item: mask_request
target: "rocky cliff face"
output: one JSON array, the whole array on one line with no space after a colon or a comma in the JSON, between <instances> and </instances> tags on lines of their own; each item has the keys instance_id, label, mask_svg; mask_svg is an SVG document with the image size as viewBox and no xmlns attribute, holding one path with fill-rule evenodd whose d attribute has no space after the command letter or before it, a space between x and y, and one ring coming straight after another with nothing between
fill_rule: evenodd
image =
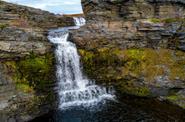
<instances>
[{"instance_id":1,"label":"rocky cliff face","mask_svg":"<svg viewBox=\"0 0 185 122\"><path fill-rule=\"evenodd\" d=\"M133 0L116 0L112 1L108 0L107 1L95 0L89 1L82 1L83 6L87 21L88 31L84 32L87 38L91 37L86 45L87 41L84 38L80 40L79 46L83 46L83 43L87 47L91 48L92 44L97 47L103 42L98 41L97 38L104 40L104 46L111 44L113 46L121 48L146 47L156 48L160 47L165 48L185 50L184 33L184 18L183 20L185 10L182 3L176 4L169 2L148 2L145 0L131 1ZM75 38L80 37L82 33L78 33L79 35L75 36ZM174 38L177 38L174 43Z\"/></svg>"},{"instance_id":2,"label":"rocky cliff face","mask_svg":"<svg viewBox=\"0 0 185 122\"><path fill-rule=\"evenodd\" d=\"M12 4L0 1L0 121L3 122L23 121L27 121L48 112L55 107L55 103L56 99L55 93L53 89L55 86L55 60L53 52L53 46L49 42L47 38L47 29L52 28L73 25L73 19L69 17L65 17L57 16L48 12L37 9Z\"/></svg>"},{"instance_id":3,"label":"rocky cliff face","mask_svg":"<svg viewBox=\"0 0 185 122\"><path fill-rule=\"evenodd\" d=\"M167 100L184 108L185 106L185 98L184 94L185 88L185 24L185 12L184 1L180 0L87 0L82 0L83 9L87 22L88 23L79 30L72 32L73 41L77 44L80 53L82 57L82 61L84 65L84 68L87 75L101 83L113 84L122 93L132 94L132 95L148 97L157 97L161 99Z\"/></svg>"}]
</instances>

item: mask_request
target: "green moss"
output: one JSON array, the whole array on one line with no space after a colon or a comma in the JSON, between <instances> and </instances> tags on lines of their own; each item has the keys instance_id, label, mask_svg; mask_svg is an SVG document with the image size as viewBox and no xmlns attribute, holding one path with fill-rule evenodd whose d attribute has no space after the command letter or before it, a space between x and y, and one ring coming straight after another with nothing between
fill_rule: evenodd
<instances>
[{"instance_id":1,"label":"green moss","mask_svg":"<svg viewBox=\"0 0 185 122\"><path fill-rule=\"evenodd\" d=\"M80 55L84 58L82 58L83 60L84 63L85 61L84 69L86 69L86 73L90 73L89 74L94 70L96 69L94 69L95 67L93 60L95 58L94 55L95 57L94 53L83 50L79 50ZM90 67L92 68L89 68Z\"/></svg>"},{"instance_id":2,"label":"green moss","mask_svg":"<svg viewBox=\"0 0 185 122\"><path fill-rule=\"evenodd\" d=\"M55 73L53 72L55 71L54 66L54 55L49 53L42 56L37 55L33 53L30 53L30 55L26 57L25 58L15 62L16 61L9 61L5 63L7 67L9 67L10 70L11 68L13 80L16 81L17 90L18 89L25 91L29 91L32 89L41 91L44 90L48 90L49 86L54 82Z\"/></svg>"},{"instance_id":3,"label":"green moss","mask_svg":"<svg viewBox=\"0 0 185 122\"><path fill-rule=\"evenodd\" d=\"M180 22L185 23L185 19L183 18L166 18L162 19L156 18L150 18L149 21L155 23L167 23Z\"/></svg>"},{"instance_id":4,"label":"green moss","mask_svg":"<svg viewBox=\"0 0 185 122\"><path fill-rule=\"evenodd\" d=\"M92 78L102 83L111 83L116 84L121 82L120 86L121 86L123 91L125 91L136 94L140 96L148 94L149 90L145 87L138 85L133 84L133 82L129 85L130 87L129 88L127 84L124 83L129 83L125 80L121 80L121 79L125 79L125 77L130 76L132 80L132 78L140 79L142 78L147 85L148 83L147 82L151 83L151 84L155 81L158 76L168 76L171 82L175 82L177 80L175 79L185 80L185 53L180 51L176 51L167 49L160 49L156 50L147 48L139 49L131 49L123 50L115 48L101 48L92 51L80 50L81 58L82 56L81 60L83 63L84 69L86 74ZM138 83L137 79L135 82Z\"/></svg>"},{"instance_id":5,"label":"green moss","mask_svg":"<svg viewBox=\"0 0 185 122\"><path fill-rule=\"evenodd\" d=\"M149 96L150 94L150 90L146 87L137 87L133 88L129 88L125 90L128 90L126 92L130 94L132 94L138 96Z\"/></svg>"},{"instance_id":6,"label":"green moss","mask_svg":"<svg viewBox=\"0 0 185 122\"><path fill-rule=\"evenodd\" d=\"M24 59L26 60L22 60L18 62L17 63L17 67L19 72L19 76L17 77L21 80L19 81L24 80L22 81L26 80L30 86L34 86L32 87L39 89L44 89L45 87L53 82L53 79L50 79L54 76L51 76L53 71L53 56L51 54L47 54L43 56L37 56L34 54L32 54L28 57Z\"/></svg>"},{"instance_id":7,"label":"green moss","mask_svg":"<svg viewBox=\"0 0 185 122\"><path fill-rule=\"evenodd\" d=\"M79 52L84 58L82 59L86 62L89 62L89 64L94 57L94 54L92 52L88 52L84 50L79 50Z\"/></svg>"},{"instance_id":8,"label":"green moss","mask_svg":"<svg viewBox=\"0 0 185 122\"><path fill-rule=\"evenodd\" d=\"M161 21L161 19L155 18L150 18L149 21L155 23L160 23Z\"/></svg>"},{"instance_id":9,"label":"green moss","mask_svg":"<svg viewBox=\"0 0 185 122\"><path fill-rule=\"evenodd\" d=\"M166 98L167 100L175 104L176 104L185 109L185 97L177 94L173 94L175 95L167 96Z\"/></svg>"},{"instance_id":10,"label":"green moss","mask_svg":"<svg viewBox=\"0 0 185 122\"><path fill-rule=\"evenodd\" d=\"M167 99L171 101L175 101L179 99L179 96L175 95L171 96L168 96Z\"/></svg>"},{"instance_id":11,"label":"green moss","mask_svg":"<svg viewBox=\"0 0 185 122\"><path fill-rule=\"evenodd\" d=\"M183 63L184 61L185 55L183 52L179 51L174 51L166 49L153 50L151 49L138 49L134 50L132 49L130 50L126 50L125 52L125 56L123 60L125 60L127 61L124 69L131 73L132 74L134 73L136 77L139 77L144 76L147 81L152 81L158 76L162 76L166 74L166 72L170 79L171 80L175 80L177 77L184 81L185 77L185 68L184 70L185 64ZM181 53L181 56L175 55L174 57L174 53Z\"/></svg>"},{"instance_id":12,"label":"green moss","mask_svg":"<svg viewBox=\"0 0 185 122\"><path fill-rule=\"evenodd\" d=\"M4 29L4 28L8 27L8 24L2 23L0 23L0 29Z\"/></svg>"},{"instance_id":13,"label":"green moss","mask_svg":"<svg viewBox=\"0 0 185 122\"><path fill-rule=\"evenodd\" d=\"M117 89L120 90L121 93L124 93L134 95L143 97L150 96L151 92L150 94L150 89L148 87L141 85L137 84L138 81L134 81L138 79L133 79L131 80L123 80L119 81L118 86L117 84Z\"/></svg>"},{"instance_id":14,"label":"green moss","mask_svg":"<svg viewBox=\"0 0 185 122\"><path fill-rule=\"evenodd\" d=\"M166 23L171 23L181 21L179 19L173 18L169 18L161 20Z\"/></svg>"},{"instance_id":15,"label":"green moss","mask_svg":"<svg viewBox=\"0 0 185 122\"><path fill-rule=\"evenodd\" d=\"M117 71L116 66L120 66L122 65L118 63L122 63L118 57L114 54L113 56L113 50L109 50L108 48L102 48L100 49L92 51L80 50L79 51L82 58L81 59L84 65L83 66L84 69L86 74L91 77L92 75L92 78L97 76L98 78L102 80L106 79L107 82L114 78L113 77L118 75ZM97 75L97 74L101 74L102 75ZM116 78L119 79L119 77Z\"/></svg>"},{"instance_id":16,"label":"green moss","mask_svg":"<svg viewBox=\"0 0 185 122\"><path fill-rule=\"evenodd\" d=\"M16 83L16 89L22 91L26 93L34 92L32 87L28 84L18 83Z\"/></svg>"},{"instance_id":17,"label":"green moss","mask_svg":"<svg viewBox=\"0 0 185 122\"><path fill-rule=\"evenodd\" d=\"M174 79L178 78L182 80L185 80L185 65L184 61L185 57L185 53L180 51L176 51L165 49L154 50L145 48L146 49L131 49L125 50L113 49L104 48L93 51L95 52L81 50L82 61L84 64L84 69L89 72L90 75L97 73L99 75L103 75L98 73L105 71L106 72L104 73L109 73L111 71L106 71L109 68L117 72L122 72L122 74L118 73L116 74L119 74L114 76L110 79L118 79L115 77L121 77L117 75L120 75L123 77L129 75L133 76L134 77L144 77L146 81L152 81L158 76L162 76L166 74L168 75L171 80L176 80Z\"/></svg>"}]
</instances>

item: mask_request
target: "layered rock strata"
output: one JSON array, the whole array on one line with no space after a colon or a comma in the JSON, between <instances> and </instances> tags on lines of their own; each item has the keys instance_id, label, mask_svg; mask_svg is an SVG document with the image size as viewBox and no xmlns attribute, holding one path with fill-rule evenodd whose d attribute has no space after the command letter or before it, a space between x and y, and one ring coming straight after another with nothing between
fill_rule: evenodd
<instances>
[{"instance_id":1,"label":"layered rock strata","mask_svg":"<svg viewBox=\"0 0 185 122\"><path fill-rule=\"evenodd\" d=\"M23 6L13 4L0 1L0 121L2 122L27 121L44 114L51 110L55 108L56 104L56 95L54 90L55 86L55 60L53 48L53 45L49 43L47 37L48 29L59 27L74 25L73 18L69 17L64 17L50 13L46 11L41 10Z\"/></svg>"},{"instance_id":2,"label":"layered rock strata","mask_svg":"<svg viewBox=\"0 0 185 122\"><path fill-rule=\"evenodd\" d=\"M157 97L161 99L166 100L185 108L185 96L184 92L185 88L185 21L185 11L184 2L180 0L106 0L82 0L82 4L87 23L87 24L80 29L72 32L72 39L77 45L80 53L82 57L82 61L85 71L90 78L95 79L100 83L105 84L114 84L119 92L145 97Z\"/></svg>"}]
</instances>

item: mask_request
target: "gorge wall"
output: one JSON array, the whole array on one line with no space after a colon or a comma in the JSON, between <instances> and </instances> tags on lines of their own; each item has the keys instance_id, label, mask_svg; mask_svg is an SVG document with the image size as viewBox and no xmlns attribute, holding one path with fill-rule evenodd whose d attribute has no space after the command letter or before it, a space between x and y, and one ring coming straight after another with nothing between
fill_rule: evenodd
<instances>
[{"instance_id":1,"label":"gorge wall","mask_svg":"<svg viewBox=\"0 0 185 122\"><path fill-rule=\"evenodd\" d=\"M72 39L77 45L80 53L82 57L82 61L84 68L86 74L93 79L102 84L111 84L115 86L117 90L124 94L129 94L144 97L156 97L161 99L159 100L166 100L178 105L183 108L185 108L185 37L185 4L183 0L82 0L82 4L87 23L86 25L77 30L72 32Z\"/></svg>"},{"instance_id":2,"label":"gorge wall","mask_svg":"<svg viewBox=\"0 0 185 122\"><path fill-rule=\"evenodd\" d=\"M52 14L48 12L37 9L8 3L0 1L0 121L2 122L27 121L46 113L51 110L55 108L56 95L54 91L55 85L55 60L53 48L52 44L50 44L47 38L47 33L48 29L53 28L74 25L73 18L69 17L63 17Z\"/></svg>"}]
</instances>

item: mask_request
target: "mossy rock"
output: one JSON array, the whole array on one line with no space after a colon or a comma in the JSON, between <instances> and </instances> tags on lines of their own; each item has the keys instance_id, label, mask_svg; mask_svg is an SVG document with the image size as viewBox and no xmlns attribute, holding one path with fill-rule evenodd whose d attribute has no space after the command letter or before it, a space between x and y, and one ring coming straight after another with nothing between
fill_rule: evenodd
<instances>
[{"instance_id":1,"label":"mossy rock","mask_svg":"<svg viewBox=\"0 0 185 122\"><path fill-rule=\"evenodd\" d=\"M0 23L0 30L1 30L9 26L9 25L4 23Z\"/></svg>"},{"instance_id":2,"label":"mossy rock","mask_svg":"<svg viewBox=\"0 0 185 122\"><path fill-rule=\"evenodd\" d=\"M102 48L104 49L99 49L95 51L91 51L79 50L80 53L82 57L82 61L84 65L84 68L87 74L91 74L92 72L92 75L99 71L99 69L105 69L112 67L115 72L118 68L120 73L120 71L122 71L121 76L122 74L122 77L129 75L133 76L134 77L143 77L148 81L153 81L157 76L168 75L169 79L172 80L178 79L185 80L185 53L180 51L175 51L166 49L162 49L156 50L146 48L142 49L130 49L126 50L112 49L108 49ZM94 76L101 75L103 74L101 73L96 73L98 74ZM116 75L115 77L112 79L115 79ZM108 70L107 72L104 73L108 73Z\"/></svg>"},{"instance_id":3,"label":"mossy rock","mask_svg":"<svg viewBox=\"0 0 185 122\"><path fill-rule=\"evenodd\" d=\"M54 55L50 53L40 56L33 53L29 53L31 54L23 59L16 61L9 61L4 63L15 73L12 73L13 80L16 82L16 88L23 91L27 92L35 90L36 91L48 91L51 85L54 84L55 80L55 69L54 65L55 61Z\"/></svg>"},{"instance_id":4,"label":"mossy rock","mask_svg":"<svg viewBox=\"0 0 185 122\"><path fill-rule=\"evenodd\" d=\"M53 89L55 82L55 58L53 53L49 53L42 55L35 54L31 52L30 55L20 59L16 59L9 61L5 60L7 61L2 62L3 70L4 75L8 75L4 77L9 77L12 86L15 86L15 97L11 100L9 101L13 104L6 109L8 113L8 115L15 114L15 116L26 116L31 115L34 117L38 115L42 114L54 108L55 107L56 95Z\"/></svg>"},{"instance_id":5,"label":"mossy rock","mask_svg":"<svg viewBox=\"0 0 185 122\"><path fill-rule=\"evenodd\" d=\"M158 77L167 77L169 82L174 83L178 80L185 81L185 53L181 51L172 50L168 49L152 49L148 48L136 49L128 49L124 50L116 48L100 48L92 51L88 51L81 49L79 51L84 68L85 73L91 78L96 80L99 83L104 83L108 84L110 83L114 85L119 84L122 90L125 92L133 94L140 96L145 96L149 94L148 84L153 85L156 87L161 87L156 81ZM124 80L127 76L130 76L131 78L142 79L143 83L142 85L138 85L139 81L136 80L130 83L131 87L127 86L128 81ZM131 80L133 79L128 79ZM162 82L164 81L159 81Z\"/></svg>"},{"instance_id":6,"label":"mossy rock","mask_svg":"<svg viewBox=\"0 0 185 122\"><path fill-rule=\"evenodd\" d=\"M168 96L167 95L166 99L171 102L178 105L183 108L185 109L185 96L180 95L176 94Z\"/></svg>"},{"instance_id":7,"label":"mossy rock","mask_svg":"<svg viewBox=\"0 0 185 122\"><path fill-rule=\"evenodd\" d=\"M130 76L129 80L128 78L120 80L119 81L119 82L116 86L116 90L117 88L119 92L123 94L127 94L143 97L147 97L151 96L151 93L149 88L143 84L142 85L142 81L138 79L132 78Z\"/></svg>"},{"instance_id":8,"label":"mossy rock","mask_svg":"<svg viewBox=\"0 0 185 122\"><path fill-rule=\"evenodd\" d=\"M31 93L32 92L33 93L34 92L33 87L28 84L18 83L16 83L16 89L22 91L26 93Z\"/></svg>"},{"instance_id":9,"label":"mossy rock","mask_svg":"<svg viewBox=\"0 0 185 122\"><path fill-rule=\"evenodd\" d=\"M183 26L185 23L185 19L183 18L166 18L162 19L158 18L150 18L148 19L150 22L157 23L170 23L179 22L184 23Z\"/></svg>"}]
</instances>

